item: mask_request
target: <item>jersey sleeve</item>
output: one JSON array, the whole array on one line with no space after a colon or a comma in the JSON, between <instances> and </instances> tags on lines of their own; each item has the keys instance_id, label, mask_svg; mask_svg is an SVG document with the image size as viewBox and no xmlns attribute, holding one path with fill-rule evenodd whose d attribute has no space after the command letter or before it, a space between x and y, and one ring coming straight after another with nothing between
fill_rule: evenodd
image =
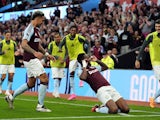
<instances>
[{"instance_id":1,"label":"jersey sleeve","mask_svg":"<svg viewBox=\"0 0 160 120\"><path fill-rule=\"evenodd\" d=\"M81 35L79 35L78 38L80 42L85 42L86 40L86 38Z\"/></svg>"},{"instance_id":2,"label":"jersey sleeve","mask_svg":"<svg viewBox=\"0 0 160 120\"><path fill-rule=\"evenodd\" d=\"M95 69L99 69L97 70L101 72L102 71L102 67L99 65L95 66L97 68Z\"/></svg>"},{"instance_id":3,"label":"jersey sleeve","mask_svg":"<svg viewBox=\"0 0 160 120\"><path fill-rule=\"evenodd\" d=\"M34 33L34 27L30 25L25 29L24 34L22 40L25 40L23 39L30 41L31 38Z\"/></svg>"},{"instance_id":4,"label":"jersey sleeve","mask_svg":"<svg viewBox=\"0 0 160 120\"><path fill-rule=\"evenodd\" d=\"M50 44L49 42L48 49L49 54L51 54L53 49L53 46L52 41Z\"/></svg>"}]
</instances>

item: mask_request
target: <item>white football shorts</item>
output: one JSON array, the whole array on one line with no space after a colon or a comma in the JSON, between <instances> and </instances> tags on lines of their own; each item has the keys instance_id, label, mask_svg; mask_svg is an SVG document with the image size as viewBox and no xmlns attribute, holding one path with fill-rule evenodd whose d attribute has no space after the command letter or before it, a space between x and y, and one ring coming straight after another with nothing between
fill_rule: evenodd
<instances>
[{"instance_id":1,"label":"white football shorts","mask_svg":"<svg viewBox=\"0 0 160 120\"><path fill-rule=\"evenodd\" d=\"M59 68L53 67L51 68L52 72L52 78L61 78L65 77L65 68Z\"/></svg>"},{"instance_id":2,"label":"white football shorts","mask_svg":"<svg viewBox=\"0 0 160 120\"><path fill-rule=\"evenodd\" d=\"M13 65L0 65L0 74L14 73L15 73L15 66Z\"/></svg>"},{"instance_id":3,"label":"white football shorts","mask_svg":"<svg viewBox=\"0 0 160 120\"><path fill-rule=\"evenodd\" d=\"M76 69L78 65L78 61L76 60L71 60L69 63L69 71L70 73L76 70Z\"/></svg>"},{"instance_id":4,"label":"white football shorts","mask_svg":"<svg viewBox=\"0 0 160 120\"><path fill-rule=\"evenodd\" d=\"M160 65L155 65L157 66L153 66L153 69L156 79L160 81Z\"/></svg>"},{"instance_id":5,"label":"white football shorts","mask_svg":"<svg viewBox=\"0 0 160 120\"><path fill-rule=\"evenodd\" d=\"M29 62L25 61L23 62L25 67L26 67L27 71L28 78L29 77L35 77L35 78L39 76L44 73L45 73L45 70L40 60L36 58L35 59L31 59Z\"/></svg>"},{"instance_id":6,"label":"white football shorts","mask_svg":"<svg viewBox=\"0 0 160 120\"><path fill-rule=\"evenodd\" d=\"M102 86L104 87L100 87L97 92L97 94L96 94L98 99L100 100L98 101L101 101L103 105L107 105L106 104L109 100L113 100L115 102L121 98L122 97L118 91L114 88L111 86Z\"/></svg>"}]
</instances>

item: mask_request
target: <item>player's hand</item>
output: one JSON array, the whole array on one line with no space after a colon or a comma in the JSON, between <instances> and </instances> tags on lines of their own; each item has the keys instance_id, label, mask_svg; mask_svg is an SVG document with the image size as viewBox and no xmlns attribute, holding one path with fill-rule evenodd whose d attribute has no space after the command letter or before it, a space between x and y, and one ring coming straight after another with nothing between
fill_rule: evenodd
<instances>
[{"instance_id":1,"label":"player's hand","mask_svg":"<svg viewBox=\"0 0 160 120\"><path fill-rule=\"evenodd\" d=\"M138 60L135 61L135 66L136 68L140 68L140 61Z\"/></svg>"},{"instance_id":2,"label":"player's hand","mask_svg":"<svg viewBox=\"0 0 160 120\"><path fill-rule=\"evenodd\" d=\"M51 55L47 55L47 57L46 55L47 59L54 61L56 61L56 58L55 57Z\"/></svg>"},{"instance_id":3,"label":"player's hand","mask_svg":"<svg viewBox=\"0 0 160 120\"><path fill-rule=\"evenodd\" d=\"M58 52L63 52L62 49L59 49Z\"/></svg>"},{"instance_id":4,"label":"player's hand","mask_svg":"<svg viewBox=\"0 0 160 120\"><path fill-rule=\"evenodd\" d=\"M90 60L94 62L96 62L98 60L96 56L95 57L94 55L90 57Z\"/></svg>"},{"instance_id":5,"label":"player's hand","mask_svg":"<svg viewBox=\"0 0 160 120\"><path fill-rule=\"evenodd\" d=\"M33 52L34 56L38 58L39 59L41 59L45 56L40 52L34 52L34 54Z\"/></svg>"}]
</instances>

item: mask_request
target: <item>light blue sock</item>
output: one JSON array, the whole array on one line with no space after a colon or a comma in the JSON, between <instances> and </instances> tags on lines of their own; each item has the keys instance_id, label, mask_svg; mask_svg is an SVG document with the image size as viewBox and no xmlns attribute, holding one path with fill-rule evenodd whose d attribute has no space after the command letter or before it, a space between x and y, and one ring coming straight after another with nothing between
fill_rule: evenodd
<instances>
[{"instance_id":1,"label":"light blue sock","mask_svg":"<svg viewBox=\"0 0 160 120\"><path fill-rule=\"evenodd\" d=\"M59 92L59 86L60 82L59 79L54 79L54 92L60 93Z\"/></svg>"},{"instance_id":2,"label":"light blue sock","mask_svg":"<svg viewBox=\"0 0 160 120\"><path fill-rule=\"evenodd\" d=\"M70 77L70 88L71 92L69 93L74 94L75 93L74 84L74 77Z\"/></svg>"},{"instance_id":3,"label":"light blue sock","mask_svg":"<svg viewBox=\"0 0 160 120\"><path fill-rule=\"evenodd\" d=\"M154 99L158 98L160 95L160 88L156 93L154 97Z\"/></svg>"},{"instance_id":4,"label":"light blue sock","mask_svg":"<svg viewBox=\"0 0 160 120\"><path fill-rule=\"evenodd\" d=\"M26 83L24 84L14 91L13 98L13 99L17 96L23 93L30 88L28 87L27 83Z\"/></svg>"},{"instance_id":5,"label":"light blue sock","mask_svg":"<svg viewBox=\"0 0 160 120\"><path fill-rule=\"evenodd\" d=\"M104 106L103 107L97 108L96 107L96 112L108 114L108 110L109 112L108 107Z\"/></svg>"},{"instance_id":6,"label":"light blue sock","mask_svg":"<svg viewBox=\"0 0 160 120\"><path fill-rule=\"evenodd\" d=\"M38 95L38 101L40 105L44 105L44 99L46 94L47 86L42 84L41 83L39 88Z\"/></svg>"},{"instance_id":7,"label":"light blue sock","mask_svg":"<svg viewBox=\"0 0 160 120\"><path fill-rule=\"evenodd\" d=\"M7 90L11 90L12 88L12 84L13 82L8 81Z\"/></svg>"}]
</instances>

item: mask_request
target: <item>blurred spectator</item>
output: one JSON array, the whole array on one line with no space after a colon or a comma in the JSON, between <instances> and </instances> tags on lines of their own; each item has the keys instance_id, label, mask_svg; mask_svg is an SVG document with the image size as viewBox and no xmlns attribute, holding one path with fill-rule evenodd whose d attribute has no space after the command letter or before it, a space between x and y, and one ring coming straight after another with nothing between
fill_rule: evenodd
<instances>
[{"instance_id":1,"label":"blurred spectator","mask_svg":"<svg viewBox=\"0 0 160 120\"><path fill-rule=\"evenodd\" d=\"M94 54L97 58L97 59L101 60L102 56L102 53L104 53L104 49L102 45L101 46L101 42L99 38L98 37L97 35L95 39L95 45L91 48L91 52L93 56Z\"/></svg>"},{"instance_id":2,"label":"blurred spectator","mask_svg":"<svg viewBox=\"0 0 160 120\"><path fill-rule=\"evenodd\" d=\"M55 12L54 10L54 15L59 18L60 18L61 11L60 11L58 6L57 5Z\"/></svg>"},{"instance_id":3,"label":"blurred spectator","mask_svg":"<svg viewBox=\"0 0 160 120\"><path fill-rule=\"evenodd\" d=\"M114 68L118 68L118 64L119 62L117 56L118 53L117 48L112 48L110 57L113 59L114 63Z\"/></svg>"},{"instance_id":4,"label":"blurred spectator","mask_svg":"<svg viewBox=\"0 0 160 120\"><path fill-rule=\"evenodd\" d=\"M124 28L124 32L120 35L118 42L119 47L121 55L122 54L127 53L130 49L130 44L132 40L133 42L133 37L131 35L127 30L127 28Z\"/></svg>"},{"instance_id":5,"label":"blurred spectator","mask_svg":"<svg viewBox=\"0 0 160 120\"><path fill-rule=\"evenodd\" d=\"M108 44L107 49L110 50L114 47L117 47L118 39L118 37L114 29L112 28L111 27L110 33L107 40Z\"/></svg>"},{"instance_id":6,"label":"blurred spectator","mask_svg":"<svg viewBox=\"0 0 160 120\"><path fill-rule=\"evenodd\" d=\"M134 31L133 40L131 45L131 49L137 48L137 47L141 46L145 38L144 36L139 33L139 31Z\"/></svg>"},{"instance_id":7,"label":"blurred spectator","mask_svg":"<svg viewBox=\"0 0 160 120\"><path fill-rule=\"evenodd\" d=\"M105 9L108 9L108 7L106 3L106 0L101 0L99 4L99 9L102 15L104 14Z\"/></svg>"},{"instance_id":8,"label":"blurred spectator","mask_svg":"<svg viewBox=\"0 0 160 120\"><path fill-rule=\"evenodd\" d=\"M144 36L145 38L151 31L152 33L152 30L154 26L154 20L149 20L147 16L142 16L141 20L142 18L142 21L139 27L141 29L142 33Z\"/></svg>"},{"instance_id":9,"label":"blurred spectator","mask_svg":"<svg viewBox=\"0 0 160 120\"><path fill-rule=\"evenodd\" d=\"M113 53L111 52L113 51L109 50L108 51L103 53L103 58L100 60L107 65L109 69L114 69L114 62L112 58L109 56Z\"/></svg>"}]
</instances>

